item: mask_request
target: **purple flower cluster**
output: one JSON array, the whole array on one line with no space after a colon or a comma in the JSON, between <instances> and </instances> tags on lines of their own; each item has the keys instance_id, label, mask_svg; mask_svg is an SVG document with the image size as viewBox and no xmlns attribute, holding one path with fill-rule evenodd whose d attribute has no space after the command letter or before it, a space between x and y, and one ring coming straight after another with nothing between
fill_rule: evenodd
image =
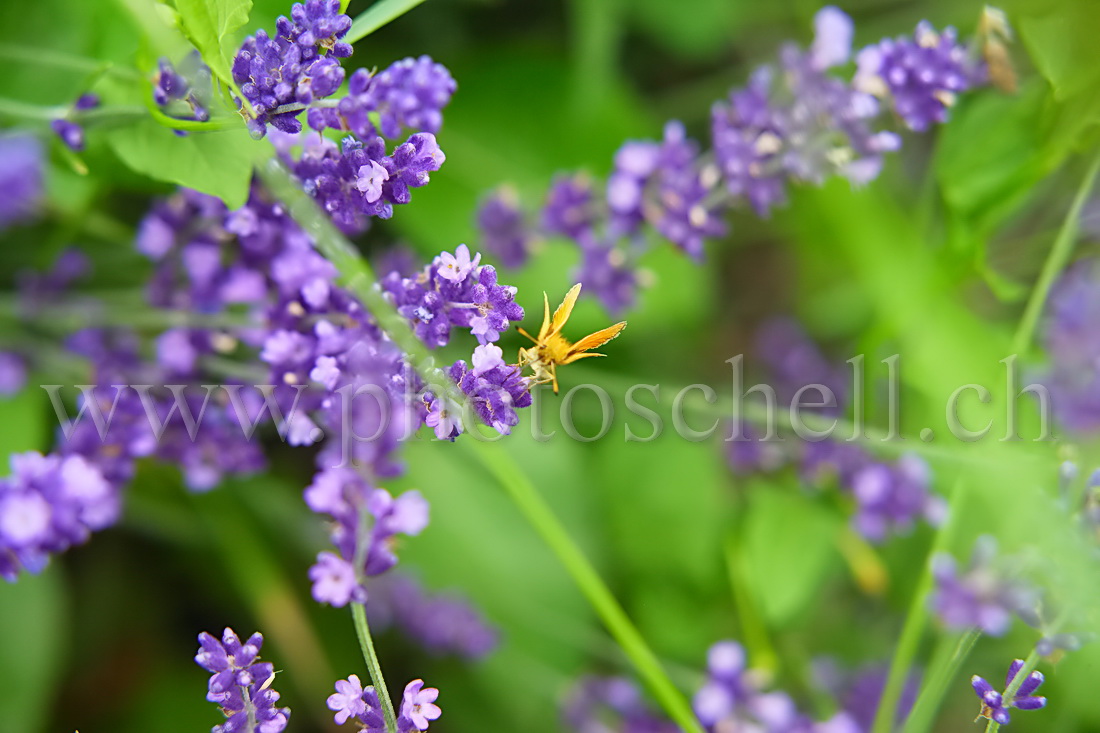
<instances>
[{"instance_id":1,"label":"purple flower cluster","mask_svg":"<svg viewBox=\"0 0 1100 733\"><path fill-rule=\"evenodd\" d=\"M740 438L729 441L728 458L731 467L738 475L779 470L790 463L797 464L803 480L812 486L831 479L855 501L855 512L852 519L854 528L871 541L880 542L892 534L904 533L920 518L936 524L944 518L945 502L930 491L931 477L927 464L915 455L907 454L892 462L878 460L857 444L832 440L776 442L760 435L756 427L742 423L733 427ZM789 404L804 385L824 385L837 397L834 405L817 408L820 416L832 418L841 415L848 397L843 370L829 362L795 322L779 318L762 327L756 337L756 352L766 368L767 383L773 387L779 404Z\"/></svg>"},{"instance_id":2,"label":"purple flower cluster","mask_svg":"<svg viewBox=\"0 0 1100 733\"><path fill-rule=\"evenodd\" d=\"M306 191L313 196L341 230L350 234L362 232L366 228L369 217L388 219L393 215L393 206L410 203L411 189L427 185L433 172L438 170L446 159L433 134L424 132L415 134L387 155L385 142L379 137L369 138L366 143L348 135L339 146L321 135L307 135L302 142L300 158L290 160L295 175L301 180Z\"/></svg>"},{"instance_id":3,"label":"purple flower cluster","mask_svg":"<svg viewBox=\"0 0 1100 733\"><path fill-rule=\"evenodd\" d=\"M87 93L80 96L74 103L68 115L51 121L51 128L54 132L68 148L75 152L84 151L85 143L84 127L78 121L79 113L94 109L100 105L100 99L97 94Z\"/></svg>"},{"instance_id":4,"label":"purple flower cluster","mask_svg":"<svg viewBox=\"0 0 1100 733\"><path fill-rule=\"evenodd\" d=\"M997 551L995 540L989 535L977 538L968 567L961 573L953 557L942 552L932 558L935 589L931 598L932 609L948 628L960 629L975 627L992 636L999 636L1008 631L1013 614L1025 612L1036 605L1035 593L1021 584L1010 580L995 564Z\"/></svg>"},{"instance_id":5,"label":"purple flower cluster","mask_svg":"<svg viewBox=\"0 0 1100 733\"><path fill-rule=\"evenodd\" d=\"M616 730L625 733L675 733L679 728L658 716L648 708L638 688L628 679L617 677L584 677L577 681L564 703L562 711L563 721L569 730L579 733L611 733ZM616 719L616 726L609 725L608 716Z\"/></svg>"},{"instance_id":6,"label":"purple flower cluster","mask_svg":"<svg viewBox=\"0 0 1100 733\"><path fill-rule=\"evenodd\" d=\"M1043 339L1050 364L1040 379L1050 394L1051 407L1059 423L1073 432L1090 433L1100 429L1100 333L1095 329L1100 317L1100 260L1088 257L1070 267L1054 285L1048 304Z\"/></svg>"},{"instance_id":7,"label":"purple flower cluster","mask_svg":"<svg viewBox=\"0 0 1100 733\"><path fill-rule=\"evenodd\" d=\"M995 690L989 682L977 675L972 676L971 683L975 693L981 701L981 708L979 716L992 720L1001 725L1007 725L1011 720L1009 708L1016 708L1022 710L1035 710L1043 708L1046 704L1046 698L1033 694L1044 681L1044 676L1039 671L1032 671L1019 685L1015 693L1010 696ZM1007 674L1005 683L1006 693L1024 666L1024 660L1016 659L1011 664Z\"/></svg>"},{"instance_id":8,"label":"purple flower cluster","mask_svg":"<svg viewBox=\"0 0 1100 733\"><path fill-rule=\"evenodd\" d=\"M178 119L204 122L210 119L209 108L212 89L211 84L211 73L209 67L202 63L198 52L193 52L187 56L178 69L167 58L161 58L158 62L158 68L153 80L153 100L156 105Z\"/></svg>"},{"instance_id":9,"label":"purple flower cluster","mask_svg":"<svg viewBox=\"0 0 1100 733\"><path fill-rule=\"evenodd\" d=\"M480 265L480 253L471 258L468 247L462 243L453 254L445 252L438 256L423 271L406 278L392 272L381 284L397 307L400 313L414 323L414 329L418 337L432 349L448 344L453 327L468 329L482 345L495 343L511 324L523 319L524 311L514 300L516 288L499 284L495 268L490 265Z\"/></svg>"},{"instance_id":10,"label":"purple flower cluster","mask_svg":"<svg viewBox=\"0 0 1100 733\"><path fill-rule=\"evenodd\" d=\"M483 422L505 435L519 422L516 409L530 406L532 402L528 379L522 376L520 368L504 363L501 349L494 344L482 344L474 350L471 366L460 360L451 366L448 373L466 395L474 413ZM436 436L441 439L453 439L461 428L461 424L450 424L451 432L447 432L447 425L440 411L447 409L440 404L440 398L435 397L429 407L429 421L434 417Z\"/></svg>"},{"instance_id":11,"label":"purple flower cluster","mask_svg":"<svg viewBox=\"0 0 1100 733\"><path fill-rule=\"evenodd\" d=\"M766 731L770 733L861 733L862 729L847 712L841 711L826 721L816 722L799 711L792 697L781 691L765 691L747 668L745 653L741 645L732 640L715 643L708 652L707 680L693 698L693 710L706 730L715 732L746 729Z\"/></svg>"},{"instance_id":12,"label":"purple flower cluster","mask_svg":"<svg viewBox=\"0 0 1100 733\"><path fill-rule=\"evenodd\" d=\"M393 539L399 534L415 536L428 524L428 505L418 491L408 491L395 499L385 490L372 487L362 475L350 468L336 467L320 471L304 492L306 503L314 511L332 517L331 538L339 553L320 552L317 563L310 569L314 597L317 601L339 607L351 602L363 603L367 599L364 577L381 575L398 563L393 550Z\"/></svg>"},{"instance_id":13,"label":"purple flower cluster","mask_svg":"<svg viewBox=\"0 0 1100 733\"><path fill-rule=\"evenodd\" d=\"M957 96L974 86L986 82L986 70L976 62L966 47L958 42L955 29L950 28L938 33L927 21L921 21L912 37L885 40L861 50L857 58L858 70L853 83L862 90L890 100L894 110L910 129L922 132L932 125L946 122L948 110L955 104Z\"/></svg>"},{"instance_id":14,"label":"purple flower cluster","mask_svg":"<svg viewBox=\"0 0 1100 733\"><path fill-rule=\"evenodd\" d=\"M11 475L0 479L0 577L14 583L21 569L36 574L44 568L51 553L61 552L88 539L92 532L115 523L120 511L119 495L96 466L78 455L60 456L28 452L10 456Z\"/></svg>"},{"instance_id":15,"label":"purple flower cluster","mask_svg":"<svg viewBox=\"0 0 1100 733\"><path fill-rule=\"evenodd\" d=\"M815 40L808 51L789 43L780 50L779 63L754 70L746 87L731 90L728 99L714 103L711 112L711 150L704 151L686 136L679 122L668 122L661 142L628 141L618 150L603 194L583 175L560 176L551 184L537 229L522 233L523 215L488 202L478 220L486 248L509 248L508 262L523 263L523 249L540 234L561 236L574 240L580 250L582 262L576 278L614 314L632 306L638 285L635 263L643 249L646 226L697 260L703 258L705 240L726 235L725 211L743 200L761 217L786 201L788 182L822 183L827 177L839 175L860 186L879 176L884 154L899 149L902 138L884 126L880 97L888 101L911 129L922 131L933 122L943 122L956 95L984 81L984 72L950 30L939 35L923 22L912 40L888 40L859 52L859 72L849 81L829 72L851 58L852 20L835 7L825 7L815 17Z\"/></svg>"},{"instance_id":16,"label":"purple flower cluster","mask_svg":"<svg viewBox=\"0 0 1100 733\"><path fill-rule=\"evenodd\" d=\"M526 262L530 244L531 234L524 218L524 213L519 205L518 197L514 190L508 187L504 187L484 198L478 208L476 215L477 226L482 235L484 248L498 259L504 267L519 268Z\"/></svg>"},{"instance_id":17,"label":"purple flower cluster","mask_svg":"<svg viewBox=\"0 0 1100 733\"><path fill-rule=\"evenodd\" d=\"M256 632L243 644L231 628L226 628L220 641L205 631L198 636L200 646L194 660L200 667L212 673L208 685L207 700L219 705L227 719L225 723L212 727L212 733L279 733L286 728L291 709L274 707L281 695L270 687L276 675L272 663L258 661L263 641L262 635Z\"/></svg>"},{"instance_id":18,"label":"purple flower cluster","mask_svg":"<svg viewBox=\"0 0 1100 733\"><path fill-rule=\"evenodd\" d=\"M315 101L333 95L344 81L345 72L337 59L351 56L351 46L341 41L352 25L351 17L341 13L339 0L308 0L305 4L297 3L292 8L290 20L282 15L277 21L274 39L262 30L247 38L235 57L232 66L233 78L253 110L248 126L255 137L264 137L268 123L284 132L295 133L301 130L300 111ZM294 104L303 105L290 111L279 111L280 107Z\"/></svg>"},{"instance_id":19,"label":"purple flower cluster","mask_svg":"<svg viewBox=\"0 0 1100 733\"><path fill-rule=\"evenodd\" d=\"M0 170L0 232L35 215L43 196L45 163L41 144L33 137L22 134L0 135L0 158L6 162Z\"/></svg>"},{"instance_id":20,"label":"purple flower cluster","mask_svg":"<svg viewBox=\"0 0 1100 733\"><path fill-rule=\"evenodd\" d=\"M361 733L385 733L386 727L377 693L372 685L364 689L358 675L350 675L347 679L339 680L335 683L336 692L327 699L327 706L336 713L334 717L336 724L341 725L354 718L361 727ZM430 722L440 718L441 710L435 703L440 691L435 688L425 688L422 679L410 681L403 692L401 709L396 722L399 733L428 730Z\"/></svg>"},{"instance_id":21,"label":"purple flower cluster","mask_svg":"<svg viewBox=\"0 0 1100 733\"><path fill-rule=\"evenodd\" d=\"M442 125L442 109L448 105L457 85L447 68L422 55L419 59L408 58L395 62L381 72L372 73L366 69L359 69L349 78L348 95L340 99L337 107L314 107L309 110L307 118L310 128L319 131L330 129L348 131L365 140L381 135L387 138L397 138L405 128L437 134ZM376 114L380 123L377 127L371 120L370 114Z\"/></svg>"},{"instance_id":22,"label":"purple flower cluster","mask_svg":"<svg viewBox=\"0 0 1100 733\"><path fill-rule=\"evenodd\" d=\"M430 593L417 581L409 576L393 573L369 583L370 603L367 610L372 629L383 629L395 624L410 639L416 642L433 655L453 654L468 659L479 659L491 653L498 646L500 634L470 602L456 595Z\"/></svg>"}]
</instances>

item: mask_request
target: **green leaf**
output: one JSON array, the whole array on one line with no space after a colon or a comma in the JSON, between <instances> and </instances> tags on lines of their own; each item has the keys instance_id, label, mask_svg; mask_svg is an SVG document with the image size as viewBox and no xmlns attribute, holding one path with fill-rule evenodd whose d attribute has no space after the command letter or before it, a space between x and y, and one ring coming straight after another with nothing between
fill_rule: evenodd
<instances>
[{"instance_id":1,"label":"green leaf","mask_svg":"<svg viewBox=\"0 0 1100 733\"><path fill-rule=\"evenodd\" d=\"M212 132L194 133L182 138L150 119L129 127L112 131L108 137L109 143L120 158L134 170L156 179L185 186L221 198L229 208L239 208L247 200L254 163L270 155L270 147L251 139L244 128Z\"/></svg>"},{"instance_id":2,"label":"green leaf","mask_svg":"<svg viewBox=\"0 0 1100 733\"><path fill-rule=\"evenodd\" d=\"M766 621L773 626L783 626L811 604L831 570L838 565L839 556L834 549L841 519L809 498L792 493L771 490L759 485L751 494L752 500L749 514L746 518L742 543L742 554L747 581Z\"/></svg>"},{"instance_id":3,"label":"green leaf","mask_svg":"<svg viewBox=\"0 0 1100 733\"><path fill-rule=\"evenodd\" d=\"M1100 46L1095 39L1095 29L1100 20L1100 8L1095 4L1074 0L1047 6L1045 14L1035 17L1023 17L1018 22L1020 32L1039 70L1050 82L1059 101L1083 92L1092 93L1100 79Z\"/></svg>"},{"instance_id":4,"label":"green leaf","mask_svg":"<svg viewBox=\"0 0 1100 733\"><path fill-rule=\"evenodd\" d=\"M355 43L396 19L426 0L380 0L356 17L344 41L348 43Z\"/></svg>"},{"instance_id":5,"label":"green leaf","mask_svg":"<svg viewBox=\"0 0 1100 733\"><path fill-rule=\"evenodd\" d=\"M205 62L219 78L227 82L231 79L230 62L233 50L225 47L227 38L247 22L252 6L252 0L176 0L176 8L179 13L183 32L201 53Z\"/></svg>"}]
</instances>

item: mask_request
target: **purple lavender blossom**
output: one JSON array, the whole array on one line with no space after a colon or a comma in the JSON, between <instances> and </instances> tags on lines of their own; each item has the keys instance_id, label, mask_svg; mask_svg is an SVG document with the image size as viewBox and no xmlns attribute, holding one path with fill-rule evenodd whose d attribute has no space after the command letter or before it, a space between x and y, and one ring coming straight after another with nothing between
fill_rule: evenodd
<instances>
[{"instance_id":1,"label":"purple lavender blossom","mask_svg":"<svg viewBox=\"0 0 1100 733\"><path fill-rule=\"evenodd\" d=\"M309 110L308 119L310 127L319 132L327 128L351 131L360 138L367 139L380 135L391 139L399 136L404 128L431 133L438 133L442 126L442 109L448 105L457 85L447 69L426 55L416 59L408 58L396 62L376 75L365 69L359 69L349 79L349 94L340 100L336 108L316 108ZM370 118L371 113L378 115L379 124L377 128Z\"/></svg>"},{"instance_id":2,"label":"purple lavender blossom","mask_svg":"<svg viewBox=\"0 0 1100 733\"><path fill-rule=\"evenodd\" d=\"M291 18L280 17L276 24L277 34L271 38L264 29L247 38L235 57L232 66L233 78L252 108L253 116L247 124L255 137L264 137L268 123L283 132L294 133L301 131L300 108L284 112L275 112L281 106L295 104L308 105L337 91L344 80L344 71L335 59L350 56L351 46L341 41L351 26L351 18L339 12L340 0L308 0L305 4L297 3L292 7Z\"/></svg>"},{"instance_id":3,"label":"purple lavender blossom","mask_svg":"<svg viewBox=\"0 0 1100 733\"><path fill-rule=\"evenodd\" d=\"M1003 635L1009 628L1013 613L1032 604L1032 595L1026 588L1005 578L994 565L996 557L996 542L991 536L982 536L976 541L970 562L964 572L959 572L954 558L944 553L937 554L932 561L936 587L931 599L932 608L943 623L950 628L976 627L993 636Z\"/></svg>"},{"instance_id":4,"label":"purple lavender blossom","mask_svg":"<svg viewBox=\"0 0 1100 733\"><path fill-rule=\"evenodd\" d=\"M5 351L0 351L0 396L12 395L21 391L26 383L27 372L25 360L16 353Z\"/></svg>"},{"instance_id":5,"label":"purple lavender blossom","mask_svg":"<svg viewBox=\"0 0 1100 733\"><path fill-rule=\"evenodd\" d=\"M853 83L861 90L890 100L895 111L910 129L922 132L932 125L945 122L948 110L954 105L958 95L985 81L985 70L975 60L967 47L958 43L955 30L951 27L939 34L927 21L921 21L912 37L885 40L861 50L858 56L858 70Z\"/></svg>"},{"instance_id":6,"label":"purple lavender blossom","mask_svg":"<svg viewBox=\"0 0 1100 733\"><path fill-rule=\"evenodd\" d=\"M424 688L423 680L418 679L409 682L404 691L398 722L398 730L403 733L409 731L424 731L428 729L430 722L439 718L442 710L435 703L440 691L435 688Z\"/></svg>"},{"instance_id":7,"label":"purple lavender blossom","mask_svg":"<svg viewBox=\"0 0 1100 733\"><path fill-rule=\"evenodd\" d=\"M578 238L583 234L592 230L596 223L598 215L596 196L592 182L586 175L560 175L552 182L541 215L541 227L545 232L572 238Z\"/></svg>"},{"instance_id":8,"label":"purple lavender blossom","mask_svg":"<svg viewBox=\"0 0 1100 733\"><path fill-rule=\"evenodd\" d=\"M504 363L501 349L494 344L482 344L475 349L471 366L460 360L451 366L448 373L469 399L474 413L485 423L505 436L519 422L516 409L530 406L532 402L528 381L518 368Z\"/></svg>"},{"instance_id":9,"label":"purple lavender blossom","mask_svg":"<svg viewBox=\"0 0 1100 733\"><path fill-rule=\"evenodd\" d=\"M275 708L281 695L270 687L275 675L273 664L257 661L263 642L263 636L256 632L243 645L232 629L226 628L220 641L204 631L198 637L200 646L195 658L197 664L212 674L208 684L207 700L219 704L228 721L211 729L213 733L279 733L285 729L290 715L290 708Z\"/></svg>"},{"instance_id":10,"label":"purple lavender blossom","mask_svg":"<svg viewBox=\"0 0 1100 733\"><path fill-rule=\"evenodd\" d=\"M397 564L392 545L397 534L417 535L428 524L428 504L417 491L409 491L394 499L386 490L373 488L359 473L349 468L336 467L320 471L305 492L306 503L313 511L331 516L335 523L332 530L332 540L340 555L323 551L310 571L315 601L342 606L350 602L364 602L368 594L362 580L366 577L380 575ZM364 523L364 515L370 519L369 523Z\"/></svg>"},{"instance_id":11,"label":"purple lavender blossom","mask_svg":"<svg viewBox=\"0 0 1100 733\"><path fill-rule=\"evenodd\" d=\"M207 121L210 116L209 112L210 100L212 93L210 68L201 62L201 56L196 52L189 54L178 68L165 58L159 59L157 72L153 80L153 97L154 103L176 118L184 120Z\"/></svg>"},{"instance_id":12,"label":"purple lavender blossom","mask_svg":"<svg viewBox=\"0 0 1100 733\"><path fill-rule=\"evenodd\" d=\"M33 136L22 134L0 135L0 158L5 162L0 171L0 232L36 214L43 195L44 162L41 144Z\"/></svg>"},{"instance_id":13,"label":"purple lavender blossom","mask_svg":"<svg viewBox=\"0 0 1100 733\"><path fill-rule=\"evenodd\" d=\"M570 730L579 733L609 733L614 730L626 733L673 733L679 730L675 725L649 710L640 691L630 680L618 677L583 677L574 684L562 708L563 720ZM615 721L608 720L609 714Z\"/></svg>"},{"instance_id":14,"label":"purple lavender blossom","mask_svg":"<svg viewBox=\"0 0 1100 733\"><path fill-rule=\"evenodd\" d=\"M481 235L481 240L486 250L496 256L506 268L520 268L527 261L532 235L524 219L524 215L518 204L518 198L514 190L508 187L504 187L484 198L476 212L476 223Z\"/></svg>"},{"instance_id":15,"label":"purple lavender blossom","mask_svg":"<svg viewBox=\"0 0 1100 733\"><path fill-rule=\"evenodd\" d=\"M1051 407L1059 423L1069 430L1077 432L1095 432L1100 426L1100 341L1093 329L1100 314L1100 259L1087 258L1070 267L1054 285L1049 301L1043 337L1043 342L1051 362L1041 380L1050 393Z\"/></svg>"},{"instance_id":16,"label":"purple lavender blossom","mask_svg":"<svg viewBox=\"0 0 1100 733\"><path fill-rule=\"evenodd\" d=\"M584 286L583 292L593 292L610 315L618 315L633 307L637 299L640 277L631 256L624 249L603 241L586 231L577 238L581 251L581 262L574 274L574 280Z\"/></svg>"},{"instance_id":17,"label":"purple lavender blossom","mask_svg":"<svg viewBox=\"0 0 1100 733\"><path fill-rule=\"evenodd\" d=\"M396 625L406 637L420 645L430 653L439 656L453 654L471 660L483 658L494 650L499 642L500 632L467 600L458 595L431 593L412 577L396 573L390 573L368 583L371 601L367 609L372 628L384 629Z\"/></svg>"},{"instance_id":18,"label":"purple lavender blossom","mask_svg":"<svg viewBox=\"0 0 1100 733\"><path fill-rule=\"evenodd\" d=\"M69 116L51 121L51 128L66 146L76 153L84 150L85 142L84 129L79 123L71 119L74 114L98 107L100 103L99 97L95 94L87 93L80 96L74 103Z\"/></svg>"},{"instance_id":19,"label":"purple lavender blossom","mask_svg":"<svg viewBox=\"0 0 1100 733\"><path fill-rule=\"evenodd\" d=\"M1044 681L1044 676L1036 670L1031 672L1022 682L1010 699L1006 699L1002 693L995 690L990 683L978 675L974 675L971 679L972 686L981 703L981 710L978 716L992 720L1001 725L1007 725L1011 720L1009 709L1014 708L1022 710L1036 710L1044 707L1047 701L1045 697L1032 695ZM1024 660L1018 659L1011 664L1006 677L1005 688L1010 687L1024 666Z\"/></svg>"},{"instance_id":20,"label":"purple lavender blossom","mask_svg":"<svg viewBox=\"0 0 1100 733\"><path fill-rule=\"evenodd\" d=\"M693 710L705 729L713 733L729 730L789 731L803 733L861 733L861 729L851 715L842 710L826 721L817 722L800 712L790 696L780 691L764 691L755 676L747 672L746 656L740 644L732 641L721 641L712 646L708 653L707 679L693 699Z\"/></svg>"},{"instance_id":21,"label":"purple lavender blossom","mask_svg":"<svg viewBox=\"0 0 1100 733\"><path fill-rule=\"evenodd\" d=\"M0 480L0 576L13 583L22 569L37 575L46 565L50 555L86 541L92 532L105 528L117 520L120 510L120 499L116 488L109 483L97 466L80 456L43 455L34 451L10 456L11 475Z\"/></svg>"}]
</instances>

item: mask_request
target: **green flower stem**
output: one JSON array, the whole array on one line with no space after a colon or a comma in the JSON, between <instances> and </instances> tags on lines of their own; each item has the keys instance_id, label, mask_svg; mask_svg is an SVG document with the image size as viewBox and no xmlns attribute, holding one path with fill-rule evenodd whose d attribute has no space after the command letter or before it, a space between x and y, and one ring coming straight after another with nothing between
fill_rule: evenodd
<instances>
[{"instance_id":1,"label":"green flower stem","mask_svg":"<svg viewBox=\"0 0 1100 733\"><path fill-rule=\"evenodd\" d=\"M702 729L694 716L686 699L672 683L656 657L612 594L532 483L502 446L469 437L462 442L503 486L523 514L563 564L664 710L682 730L691 733L702 733Z\"/></svg>"},{"instance_id":2,"label":"green flower stem","mask_svg":"<svg viewBox=\"0 0 1100 733\"><path fill-rule=\"evenodd\" d=\"M1050 290L1058 276L1067 264L1076 241L1081 212L1091 190L1100 167L1100 152L1091 163L1078 189L1069 211L1066 216L1041 271L1038 281L1032 291L1012 343L1013 354L1022 354L1029 348L1040 316Z\"/></svg>"},{"instance_id":3,"label":"green flower stem","mask_svg":"<svg viewBox=\"0 0 1100 733\"><path fill-rule=\"evenodd\" d=\"M381 704L387 730L390 733L396 733L397 729L396 716L389 692L383 677L381 667L376 654L369 628L364 604L358 603L351 603L352 614L362 653L367 666L370 678Z\"/></svg>"},{"instance_id":4,"label":"green flower stem","mask_svg":"<svg viewBox=\"0 0 1100 733\"><path fill-rule=\"evenodd\" d=\"M612 594L527 477L507 452L473 433L478 428L473 425L462 444L473 450L489 471L500 481L520 510L558 557L667 713L687 733L702 733L686 700L676 688ZM319 207L300 187L280 161L273 159L258 167L258 174L275 197L282 201L293 218L312 238L316 247L340 272L340 284L361 300L381 327L406 354L412 366L429 381L436 367L430 352L416 337L409 324L383 295L371 268ZM456 404L465 404L465 395L449 380L437 380Z\"/></svg>"},{"instance_id":5,"label":"green flower stem","mask_svg":"<svg viewBox=\"0 0 1100 733\"><path fill-rule=\"evenodd\" d=\"M1003 693L1002 697L1006 705L1014 698L1020 687L1037 665L1040 657L1037 651L1033 649L1025 661L1023 666L1017 673ZM1000 729L1000 724L991 719L988 722L985 733L995 733Z\"/></svg>"},{"instance_id":6,"label":"green flower stem","mask_svg":"<svg viewBox=\"0 0 1100 733\"><path fill-rule=\"evenodd\" d=\"M888 733L893 729L897 706L926 626L929 614L928 601L934 582L932 574L931 557L948 546L964 501L966 485L959 481L951 497L951 510L946 520L936 533L930 553L912 598L899 640L892 659L887 678L870 733Z\"/></svg>"},{"instance_id":7,"label":"green flower stem","mask_svg":"<svg viewBox=\"0 0 1100 733\"><path fill-rule=\"evenodd\" d=\"M753 668L763 670L772 675L777 674L779 667L779 658L757 604L746 582L739 540L740 532L734 531L727 536L725 543L725 558L734 602L742 635Z\"/></svg>"},{"instance_id":8,"label":"green flower stem","mask_svg":"<svg viewBox=\"0 0 1100 733\"><path fill-rule=\"evenodd\" d=\"M933 654L929 675L921 690L914 706L903 727L903 733L923 733L930 729L936 712L949 686L955 678L962 663L969 655L981 632L974 627L959 635L942 635Z\"/></svg>"},{"instance_id":9,"label":"green flower stem","mask_svg":"<svg viewBox=\"0 0 1100 733\"><path fill-rule=\"evenodd\" d=\"M113 63L42 48L5 43L0 45L0 59L26 63L28 59L33 59L36 66L51 66L51 67L94 74L110 74L123 79L132 80L142 79L143 75L137 69L118 66Z\"/></svg>"},{"instance_id":10,"label":"green flower stem","mask_svg":"<svg viewBox=\"0 0 1100 733\"><path fill-rule=\"evenodd\" d=\"M63 105L37 105L6 98L0 98L0 113L7 117L17 119L48 121L62 117L66 114L69 108Z\"/></svg>"}]
</instances>

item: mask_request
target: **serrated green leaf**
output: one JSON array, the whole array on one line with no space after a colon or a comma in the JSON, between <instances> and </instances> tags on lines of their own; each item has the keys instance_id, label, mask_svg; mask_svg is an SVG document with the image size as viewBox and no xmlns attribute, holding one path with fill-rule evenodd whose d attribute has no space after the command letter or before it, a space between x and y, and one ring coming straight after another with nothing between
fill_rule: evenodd
<instances>
[{"instance_id":1,"label":"serrated green leaf","mask_svg":"<svg viewBox=\"0 0 1100 733\"><path fill-rule=\"evenodd\" d=\"M107 139L117 155L134 170L156 179L188 187L221 198L229 208L238 208L247 200L254 163L270 155L270 147L251 139L244 128L211 132L195 133L182 138L150 119L129 127L112 131Z\"/></svg>"},{"instance_id":2,"label":"serrated green leaf","mask_svg":"<svg viewBox=\"0 0 1100 733\"><path fill-rule=\"evenodd\" d=\"M227 49L225 45L230 36L247 22L252 6L252 0L176 0L176 8L179 13L183 32L201 53L205 62L220 79L227 80L231 79L230 60L233 49Z\"/></svg>"}]
</instances>

